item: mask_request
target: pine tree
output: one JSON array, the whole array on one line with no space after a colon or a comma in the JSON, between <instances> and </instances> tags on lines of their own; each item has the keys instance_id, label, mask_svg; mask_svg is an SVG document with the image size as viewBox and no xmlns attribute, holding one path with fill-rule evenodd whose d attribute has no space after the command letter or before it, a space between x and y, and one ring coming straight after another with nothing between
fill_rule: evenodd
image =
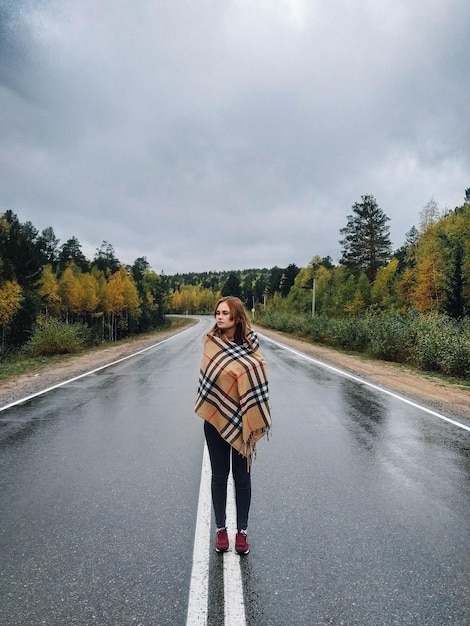
<instances>
[{"instance_id":1,"label":"pine tree","mask_svg":"<svg viewBox=\"0 0 470 626\"><path fill-rule=\"evenodd\" d=\"M241 297L241 291L240 280L239 276L237 272L230 272L224 285L222 289L222 296L230 296Z\"/></svg>"},{"instance_id":2,"label":"pine tree","mask_svg":"<svg viewBox=\"0 0 470 626\"><path fill-rule=\"evenodd\" d=\"M353 205L353 215L347 216L348 221L346 227L339 231L345 237L339 242L342 246L342 257L339 262L355 276L359 276L363 271L371 282L375 279L378 270L386 265L391 256L391 242L389 236L389 227L387 223L389 219L378 205L374 197L370 195L361 196L361 202Z\"/></svg>"}]
</instances>

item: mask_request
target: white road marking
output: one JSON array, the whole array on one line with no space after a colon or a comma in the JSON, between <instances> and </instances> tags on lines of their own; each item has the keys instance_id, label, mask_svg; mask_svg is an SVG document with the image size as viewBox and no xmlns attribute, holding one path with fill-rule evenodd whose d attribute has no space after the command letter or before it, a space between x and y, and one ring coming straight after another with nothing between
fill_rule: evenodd
<instances>
[{"instance_id":1,"label":"white road marking","mask_svg":"<svg viewBox=\"0 0 470 626\"><path fill-rule=\"evenodd\" d=\"M276 341L265 335L258 333L260 337L292 353L318 365L322 367L330 370L342 376L359 382L364 385L379 391L395 398L407 404L454 425L465 430L470 431L470 426L468 426L445 416L437 412L400 395L365 380L348 372L335 367L316 359Z\"/></svg>"},{"instance_id":2,"label":"white road marking","mask_svg":"<svg viewBox=\"0 0 470 626\"><path fill-rule=\"evenodd\" d=\"M224 554L224 626L245 626L246 622L242 580L240 562L241 557L235 552L234 545L236 530L236 515L235 492L233 479L231 475L228 483L227 504L227 528L231 545L230 550Z\"/></svg>"},{"instance_id":3,"label":"white road marking","mask_svg":"<svg viewBox=\"0 0 470 626\"><path fill-rule=\"evenodd\" d=\"M193 559L186 626L206 626L207 622L208 602L209 564L211 517L211 470L209 456L206 443L204 448L199 495L193 554Z\"/></svg>"},{"instance_id":4,"label":"white road marking","mask_svg":"<svg viewBox=\"0 0 470 626\"><path fill-rule=\"evenodd\" d=\"M45 394L55 389L63 386L97 372L134 357L159 346L169 341L193 328L192 325L191 327L147 347L136 352L89 371L51 386L40 391L10 403L0 408L0 412L17 405L21 404L41 395Z\"/></svg>"},{"instance_id":5,"label":"white road marking","mask_svg":"<svg viewBox=\"0 0 470 626\"><path fill-rule=\"evenodd\" d=\"M212 546L210 534L212 505L211 494L211 470L207 444L204 449L198 505L193 554L193 559L186 626L206 626L208 610L209 557ZM224 626L245 626L246 622L242 580L240 564L240 557L235 553L234 544L236 529L236 509L233 479L231 475L228 482L227 505L227 526L231 547L227 552L220 556L224 559Z\"/></svg>"}]
</instances>

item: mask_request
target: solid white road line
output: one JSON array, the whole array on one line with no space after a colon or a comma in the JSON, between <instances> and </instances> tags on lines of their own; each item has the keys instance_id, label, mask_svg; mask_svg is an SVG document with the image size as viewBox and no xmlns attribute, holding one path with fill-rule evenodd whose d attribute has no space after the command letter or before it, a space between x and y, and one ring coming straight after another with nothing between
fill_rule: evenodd
<instances>
[{"instance_id":1,"label":"solid white road line","mask_svg":"<svg viewBox=\"0 0 470 626\"><path fill-rule=\"evenodd\" d=\"M211 472L209 456L206 443L204 447L199 496L193 554L193 559L190 588L186 626L205 626L207 623L208 601L209 563L211 516Z\"/></svg>"},{"instance_id":2,"label":"solid white road line","mask_svg":"<svg viewBox=\"0 0 470 626\"><path fill-rule=\"evenodd\" d=\"M246 620L240 562L241 557L235 552L234 543L236 531L236 509L234 483L231 475L228 483L227 504L227 528L231 544L231 549L224 554L224 622L225 626L245 626Z\"/></svg>"},{"instance_id":3,"label":"solid white road line","mask_svg":"<svg viewBox=\"0 0 470 626\"><path fill-rule=\"evenodd\" d=\"M417 403L407 398L354 375L316 359L276 341L265 335L258 333L260 337L292 353L318 365L322 367L330 370L344 377L357 381L364 385L391 396L407 404L454 425L470 432L470 427L457 421L447 417L435 411Z\"/></svg>"},{"instance_id":4,"label":"solid white road line","mask_svg":"<svg viewBox=\"0 0 470 626\"><path fill-rule=\"evenodd\" d=\"M0 407L0 412L17 405L21 404L55 389L85 377L89 375L100 371L119 363L144 353L165 343L192 329L192 326L176 334L169 337L136 352L86 372L67 380L61 382L30 395L10 403L4 406Z\"/></svg>"}]
</instances>

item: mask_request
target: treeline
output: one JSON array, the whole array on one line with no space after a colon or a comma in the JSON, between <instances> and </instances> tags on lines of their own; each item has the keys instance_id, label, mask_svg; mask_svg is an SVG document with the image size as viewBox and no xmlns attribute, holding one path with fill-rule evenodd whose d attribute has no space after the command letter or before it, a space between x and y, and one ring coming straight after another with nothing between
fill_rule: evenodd
<instances>
[{"instance_id":1,"label":"treeline","mask_svg":"<svg viewBox=\"0 0 470 626\"><path fill-rule=\"evenodd\" d=\"M330 257L314 256L306 267L300 268L293 264L285 268L252 269L229 272L214 272L179 274L167 277L170 295L169 308L172 312L191 313L210 311L213 303L212 295L238 295L249 309L255 307L259 310L280 310L288 312L322 314L336 318L373 313L414 310L420 313L441 313L457 320L470 315L470 188L465 193L464 203L452 210L441 211L435 201L431 200L422 210L418 227L412 226L403 245L393 252L389 236L389 219L380 208L373 196L363 196L360 202L354 204L346 225L340 232L342 253L339 263L335 265Z\"/></svg>"},{"instance_id":2,"label":"treeline","mask_svg":"<svg viewBox=\"0 0 470 626\"><path fill-rule=\"evenodd\" d=\"M470 315L470 188L466 192L464 204L450 211L440 212L435 202L431 201L421 212L419 229L413 226L407 235L405 243L391 255L386 222L377 222L375 212L370 208L371 197L363 197L363 202L354 206L354 215L349 217L348 225L343 230L343 254L338 266L332 266L317 257L313 258L308 267L301 268L286 299L278 298L272 303L275 308L299 312L308 312L313 304L312 288L315 281L315 312L337 318L374 312L400 311L404 312L411 309L423 314L434 313L444 314L457 321Z\"/></svg>"},{"instance_id":3,"label":"treeline","mask_svg":"<svg viewBox=\"0 0 470 626\"><path fill-rule=\"evenodd\" d=\"M211 313L216 300L222 295L238 295L249 310L255 309L258 321L264 316L267 323L278 323L286 329L298 324L299 317L316 319L313 338L327 342L333 323L347 333L348 339L332 339L331 343L361 349L360 344L365 345L364 328L372 328L371 316L394 319L395 326L432 315L443 316L441 338L452 330L466 336L470 309L470 189L466 189L463 204L452 210L441 211L433 199L421 210L419 224L410 229L402 246L393 252L389 235L389 219L380 208L373 196L367 195L353 205L345 226L340 231L342 255L337 265L328 257L314 256L308 266L300 268L293 263L286 267L165 275L156 274L143 256L130 265L120 263L111 244L104 241L91 261L85 258L78 240L73 237L60 246L51 227L39 233L30 222L22 223L10 210L0 216L0 326L2 333L2 355L29 342L36 331L52 321L66 326L77 325L88 331L88 341L114 340L163 326L167 313ZM355 327L362 339L352 342ZM368 320L364 326L356 320ZM339 325L338 320L350 321ZM466 354L465 340L462 354Z\"/></svg>"},{"instance_id":4,"label":"treeline","mask_svg":"<svg viewBox=\"0 0 470 626\"><path fill-rule=\"evenodd\" d=\"M409 364L422 370L436 372L462 379L470 379L470 189L467 189L463 205L441 213L435 201L430 201L420 214L420 225L411 229L403 246L391 255L386 218L371 196L364 196L361 203L356 203L342 234L343 253L338 266L332 266L315 256L298 274L287 298L274 296L258 317L258 321L272 328L302 336L311 341L366 354L374 358Z\"/></svg>"},{"instance_id":5,"label":"treeline","mask_svg":"<svg viewBox=\"0 0 470 626\"><path fill-rule=\"evenodd\" d=\"M116 257L113 246L104 240L91 262L83 254L79 241L73 237L60 246L51 226L40 233L30 222L22 223L12 211L6 211L0 218L0 326L2 333L2 355L29 342L34 331L57 321L69 326L75 324L76 331L89 342L107 340L114 340L160 327L165 323L167 292L162 277L151 270L145 257L138 258L131 266L122 265ZM56 335L59 327L55 322L53 325ZM68 344L62 347L66 352Z\"/></svg>"},{"instance_id":6,"label":"treeline","mask_svg":"<svg viewBox=\"0 0 470 626\"><path fill-rule=\"evenodd\" d=\"M166 313L210 313L222 293L240 295L249 306L263 298L263 294L279 292L286 297L299 269L294 264L284 269L278 268L229 272L225 271L181 274L170 276L154 273L145 257L138 257L132 265L122 264L116 256L113 246L104 240L92 260L87 259L77 238L73 237L61 245L51 226L39 232L31 222L21 222L15 213L7 210L0 218L0 329L1 333L0 356L7 356L26 346L35 354L50 354L73 351L85 344L113 341L161 327L166 323Z\"/></svg>"},{"instance_id":7,"label":"treeline","mask_svg":"<svg viewBox=\"0 0 470 626\"><path fill-rule=\"evenodd\" d=\"M211 313L215 302L221 296L231 295L239 297L249 309L266 302L268 297L276 294L283 298L287 297L300 270L295 264L291 264L284 269L277 266L270 268L212 272L175 274L167 277L167 285L169 289L169 310L174 313Z\"/></svg>"}]
</instances>

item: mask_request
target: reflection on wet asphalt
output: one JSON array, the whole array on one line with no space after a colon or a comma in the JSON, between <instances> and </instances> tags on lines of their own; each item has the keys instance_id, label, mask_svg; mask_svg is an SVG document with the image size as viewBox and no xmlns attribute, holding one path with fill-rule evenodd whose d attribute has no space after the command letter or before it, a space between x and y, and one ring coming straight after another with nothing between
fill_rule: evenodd
<instances>
[{"instance_id":1,"label":"reflection on wet asphalt","mask_svg":"<svg viewBox=\"0 0 470 626\"><path fill-rule=\"evenodd\" d=\"M253 471L253 497L249 529L251 552L241 562L247 620L249 626L337 624L459 625L470 622L469 545L470 464L469 433L356 381L338 375L265 341L261 343L268 362L273 413L272 439L260 443ZM68 625L185 624L203 443L202 422L192 413L205 322L148 352L0 413L0 625ZM223 569L220 554L210 555L209 624L223 624Z\"/></svg>"}]
</instances>

